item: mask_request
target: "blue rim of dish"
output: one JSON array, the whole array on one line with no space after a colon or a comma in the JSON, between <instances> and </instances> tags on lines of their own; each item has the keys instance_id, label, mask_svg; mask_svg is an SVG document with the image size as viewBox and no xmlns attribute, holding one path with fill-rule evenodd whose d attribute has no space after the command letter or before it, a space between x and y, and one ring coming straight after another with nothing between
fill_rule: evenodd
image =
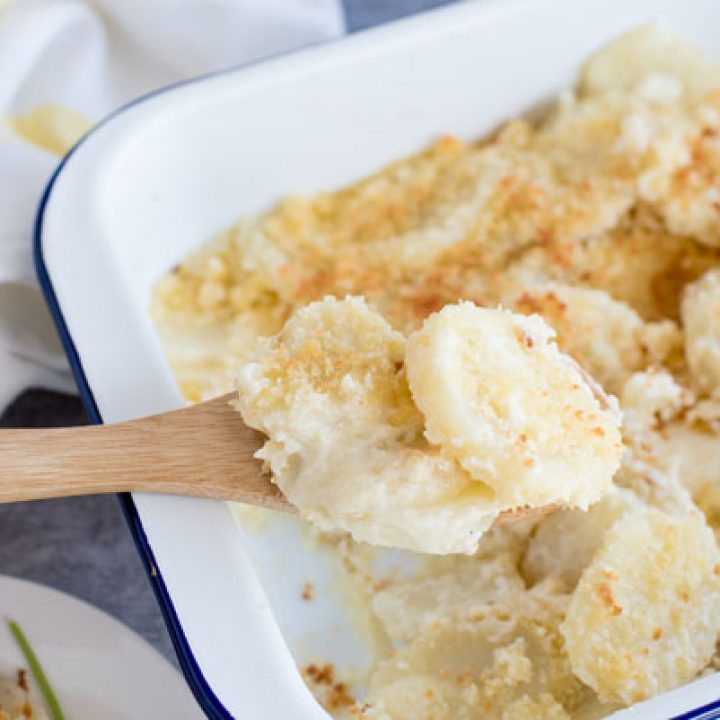
<instances>
[{"instance_id":1,"label":"blue rim of dish","mask_svg":"<svg viewBox=\"0 0 720 720\"><path fill-rule=\"evenodd\" d=\"M68 162L91 135L122 113L156 96L203 80L237 71L238 67L232 67L177 82L142 95L113 111L100 121L72 147L59 163L47 183L41 197L36 214L33 231L33 260L38 281L61 341L82 402L92 424L104 424L73 339L61 310L43 255L42 233L44 216L54 186ZM157 564L132 496L127 492L118 495L124 516L157 600L182 671L197 702L210 720L237 720L224 706L206 680L195 658L178 617L173 603ZM673 716L667 720L720 720L720 698L704 705ZM288 50L239 67L247 67L264 60L293 52Z\"/></svg>"},{"instance_id":2,"label":"blue rim of dish","mask_svg":"<svg viewBox=\"0 0 720 720\"><path fill-rule=\"evenodd\" d=\"M720 699L718 699L700 707L691 710L680 715L675 716L670 720L716 720L720 719Z\"/></svg>"}]
</instances>

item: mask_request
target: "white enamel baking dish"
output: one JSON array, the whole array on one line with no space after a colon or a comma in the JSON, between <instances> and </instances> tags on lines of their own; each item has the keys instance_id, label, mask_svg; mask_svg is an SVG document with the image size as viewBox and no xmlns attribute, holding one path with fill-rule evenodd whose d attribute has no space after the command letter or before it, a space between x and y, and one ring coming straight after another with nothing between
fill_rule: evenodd
<instances>
[{"instance_id":1,"label":"white enamel baking dish","mask_svg":"<svg viewBox=\"0 0 720 720\"><path fill-rule=\"evenodd\" d=\"M572 83L580 61L607 40L635 25L654 20L669 25L720 56L720 4L715 0L486 0L446 8L306 51L172 87L147 97L118 112L91 133L63 163L49 185L38 214L36 240L37 269L91 417L98 422L114 422L178 406L183 403L146 310L154 281L190 251L243 214L261 211L286 192L336 188L426 144L444 132L474 139ZM123 498L128 520L160 601L187 679L209 718L320 720L327 717L301 682L291 651L298 661L331 660L341 669L367 661L368 649L331 591L327 556L304 546L291 519L248 534L239 529L224 503L137 495ZM719 717L720 678L713 676L620 714L617 718ZM318 589L316 602L302 603L299 589L310 578Z\"/></svg>"}]
</instances>

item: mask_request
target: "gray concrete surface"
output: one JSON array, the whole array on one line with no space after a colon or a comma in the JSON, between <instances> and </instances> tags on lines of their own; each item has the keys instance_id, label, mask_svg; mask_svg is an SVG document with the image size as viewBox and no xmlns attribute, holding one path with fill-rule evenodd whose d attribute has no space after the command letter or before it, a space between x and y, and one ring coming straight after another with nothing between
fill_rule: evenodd
<instances>
[{"instance_id":1,"label":"gray concrete surface","mask_svg":"<svg viewBox=\"0 0 720 720\"><path fill-rule=\"evenodd\" d=\"M110 613L141 634L174 663L175 658L165 627L146 576L124 521L118 500L114 496L78 498L0 506L0 572L49 585L84 599ZM0 419L0 427L45 427L83 424L87 421L78 398L33 389L19 397ZM354 31L443 4L449 0L344 0L348 29Z\"/></svg>"}]
</instances>

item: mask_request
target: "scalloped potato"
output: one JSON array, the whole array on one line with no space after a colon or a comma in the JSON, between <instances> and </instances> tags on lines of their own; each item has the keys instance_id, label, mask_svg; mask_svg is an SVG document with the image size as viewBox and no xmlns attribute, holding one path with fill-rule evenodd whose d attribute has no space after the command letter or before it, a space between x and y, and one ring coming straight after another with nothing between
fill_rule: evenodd
<instances>
[{"instance_id":1,"label":"scalloped potato","mask_svg":"<svg viewBox=\"0 0 720 720\"><path fill-rule=\"evenodd\" d=\"M368 598L367 615L382 633L385 650L356 686L343 675L343 689L357 690L358 703L329 704L328 693L318 695L337 718L388 720L594 720L720 668L717 543L720 532L720 64L666 30L645 26L616 39L584 63L576 90L564 92L542 118L512 118L488 138L472 143L449 136L345 189L287 198L258 217L244 218L159 281L151 309L182 391L193 402L230 389L240 369L241 407L249 421L272 437L261 453L289 496L324 528L344 528L360 539L442 552L477 549L474 555L411 556L404 574L366 563L363 544L327 539L356 598ZM504 503L543 502L552 495L579 506L481 533ZM617 395L623 423L618 432L601 391ZM605 437L568 420L579 409ZM565 352L573 361L543 385ZM603 387L593 394L587 373ZM579 372L578 390L566 392Z\"/></svg>"},{"instance_id":2,"label":"scalloped potato","mask_svg":"<svg viewBox=\"0 0 720 720\"><path fill-rule=\"evenodd\" d=\"M325 530L344 530L358 540L434 553L473 552L481 535L503 511L551 504L585 508L608 491L621 454L617 413L605 397L553 343L553 331L538 317L525 318L506 311L481 309L469 303L446 307L406 339L359 298L324 299L296 312L280 332L242 362L238 372L238 409L247 423L269 436L258 455L270 468L274 480L304 516Z\"/></svg>"}]
</instances>

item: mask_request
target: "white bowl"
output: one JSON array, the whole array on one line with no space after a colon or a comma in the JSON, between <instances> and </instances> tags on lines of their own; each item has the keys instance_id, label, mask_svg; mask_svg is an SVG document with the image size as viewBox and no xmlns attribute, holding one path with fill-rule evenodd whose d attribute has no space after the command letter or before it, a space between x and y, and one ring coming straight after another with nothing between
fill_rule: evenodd
<instances>
[{"instance_id":1,"label":"white bowl","mask_svg":"<svg viewBox=\"0 0 720 720\"><path fill-rule=\"evenodd\" d=\"M579 63L610 38L638 24L658 19L720 56L720 4L713 0L487 0L458 5L264 63L181 84L144 98L113 115L90 134L61 165L49 186L38 213L36 244L38 271L90 415L96 422L114 422L181 405L182 400L147 312L153 282L191 250L244 214L263 210L285 193L337 187L418 149L443 132L473 139L572 84ZM289 648L299 660L328 658L341 666L363 661L369 652L329 590L312 603L302 603L299 589L308 577L325 588L330 582L328 557L299 547L298 528L292 521L274 523L260 533L241 533L224 503L137 495L122 498L127 516L161 604L186 676L204 710L213 718L327 719L303 684ZM720 679L710 677L616 716L655 719L688 711L720 697Z\"/></svg>"}]
</instances>

